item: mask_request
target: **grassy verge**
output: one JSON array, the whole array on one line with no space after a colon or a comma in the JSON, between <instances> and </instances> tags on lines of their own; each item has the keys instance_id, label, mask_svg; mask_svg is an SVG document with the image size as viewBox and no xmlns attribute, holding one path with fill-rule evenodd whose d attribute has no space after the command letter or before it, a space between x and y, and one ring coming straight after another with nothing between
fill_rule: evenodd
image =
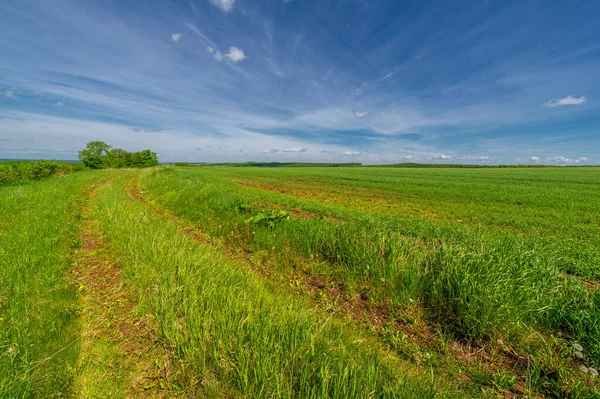
<instances>
[{"instance_id":1,"label":"grassy verge","mask_svg":"<svg viewBox=\"0 0 600 399\"><path fill-rule=\"evenodd\" d=\"M123 278L140 296L139 312L153 315L158 319L162 336L171 346L181 366L178 382L180 389L191 395L240 397L317 398L384 397L434 397L434 389L430 376L408 371L405 364L380 346L373 337L362 335L349 325L309 308L303 299L269 283L224 257L213 248L199 244L175 226L158 218L146 207L130 199L118 182L109 186L98 195L97 212L114 257L123 267ZM443 391L449 388L442 386L435 386Z\"/></svg>"},{"instance_id":2,"label":"grassy verge","mask_svg":"<svg viewBox=\"0 0 600 399\"><path fill-rule=\"evenodd\" d=\"M59 396L69 392L72 381L78 352L77 309L77 292L69 285L67 273L72 269L69 254L76 244L75 236L83 200L81 196L83 187L97 179L103 174L86 172L71 175L63 179L53 178L38 182L12 186L0 187L0 396L4 398L41 397Z\"/></svg>"},{"instance_id":3,"label":"grassy verge","mask_svg":"<svg viewBox=\"0 0 600 399\"><path fill-rule=\"evenodd\" d=\"M230 247L242 248L258 255L265 253L276 260L270 263L282 273L297 273L299 267L304 272L333 282L351 295L360 294L374 306L382 305L394 321L417 308L424 312L426 322L439 336L470 343L508 359L511 384L499 384L511 388L519 382L531 392L585 397L594 384L591 376L579 373L578 366L600 366L600 293L569 273L576 269L580 275L591 277L596 274L593 260L598 258L598 252L577 254L573 245L561 246L542 237L514 233L500 229L458 225L440 221L397 217L383 213L361 211L331 203L325 205L314 201L240 185L229 180L229 172L202 169L186 170L167 169L158 172L141 181L141 185L153 203L163 207L198 226ZM403 331L397 324L386 331L386 342L400 353L406 350L402 337ZM313 213L318 217L294 216L279 218L276 213L260 211L279 209L283 206ZM583 344L583 358L574 358L571 344ZM482 373L488 377L470 376L489 385L496 376Z\"/></svg>"}]
</instances>

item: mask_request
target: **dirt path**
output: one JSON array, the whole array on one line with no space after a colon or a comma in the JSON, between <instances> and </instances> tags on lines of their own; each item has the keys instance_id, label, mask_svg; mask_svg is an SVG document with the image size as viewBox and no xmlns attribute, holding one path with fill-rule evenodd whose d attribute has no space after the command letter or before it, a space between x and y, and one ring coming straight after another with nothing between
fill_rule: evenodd
<instances>
[{"instance_id":1,"label":"dirt path","mask_svg":"<svg viewBox=\"0 0 600 399\"><path fill-rule=\"evenodd\" d=\"M77 377L74 383L74 396L86 398L138 398L172 397L173 393L169 393L169 373L170 357L168 352L159 345L152 332L152 322L136 315L136 301L123 282L121 269L111 262L98 221L94 219L93 208L94 199L103 182L103 180L90 187L88 194L89 198L84 210L79 235L81 246L75 256L72 280L80 294L80 310L81 324L80 355L77 365Z\"/></svg>"}]
</instances>

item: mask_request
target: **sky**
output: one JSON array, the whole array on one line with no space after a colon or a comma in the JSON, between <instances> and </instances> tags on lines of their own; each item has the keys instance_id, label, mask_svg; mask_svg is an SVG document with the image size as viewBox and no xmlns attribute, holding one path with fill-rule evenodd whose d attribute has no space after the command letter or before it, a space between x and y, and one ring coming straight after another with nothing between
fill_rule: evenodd
<instances>
[{"instance_id":1,"label":"sky","mask_svg":"<svg viewBox=\"0 0 600 399\"><path fill-rule=\"evenodd\" d=\"M406 162L491 164L600 164L600 1L502 0L503 1L260 0L0 0L0 158L73 160L88 141L99 140L130 151L152 148L162 161L275 161L391 163Z\"/></svg>"}]
</instances>

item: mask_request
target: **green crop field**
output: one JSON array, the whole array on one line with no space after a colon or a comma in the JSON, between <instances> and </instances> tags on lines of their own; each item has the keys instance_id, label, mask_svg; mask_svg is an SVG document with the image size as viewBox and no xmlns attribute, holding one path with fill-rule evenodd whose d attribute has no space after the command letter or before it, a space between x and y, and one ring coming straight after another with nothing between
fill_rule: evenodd
<instances>
[{"instance_id":1,"label":"green crop field","mask_svg":"<svg viewBox=\"0 0 600 399\"><path fill-rule=\"evenodd\" d=\"M0 398L59 397L345 398L421 398L600 397L597 370L600 363L600 168L463 168L162 166L144 169L81 170L53 164L5 166L0 184Z\"/></svg>"}]
</instances>

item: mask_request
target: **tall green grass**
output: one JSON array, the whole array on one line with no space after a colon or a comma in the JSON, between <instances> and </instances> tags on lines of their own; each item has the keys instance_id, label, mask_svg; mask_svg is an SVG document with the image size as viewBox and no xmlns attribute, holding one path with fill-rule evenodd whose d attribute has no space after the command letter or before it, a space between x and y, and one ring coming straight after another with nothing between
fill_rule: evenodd
<instances>
[{"instance_id":1,"label":"tall green grass","mask_svg":"<svg viewBox=\"0 0 600 399\"><path fill-rule=\"evenodd\" d=\"M116 260L123 265L123 277L140 295L140 312L153 314L159 321L161 335L173 349L181 366L178 382L185 393L206 397L221 396L260 398L401 398L434 397L434 391L430 377L419 376L417 372L408 373L403 364L379 346L373 337L358 335L355 328L309 308L304 300L262 279L244 267L227 259L215 249L199 244L165 220L160 220L147 208L129 198L119 183L115 182L99 194L96 211Z\"/></svg>"},{"instance_id":2,"label":"tall green grass","mask_svg":"<svg viewBox=\"0 0 600 399\"><path fill-rule=\"evenodd\" d=\"M378 212L367 212L333 204L326 205L277 193L240 186L222 177L234 172L202 168L193 170L168 169L157 172L141 181L142 187L155 203L196 224L212 235L220 237L233 246L240 246L252 251L268 251L282 257L281 268L291 264L285 253L323 260L324 264L311 272L323 273L341 281L348 290L361 292L378 299L385 299L393 308L408 305L411 299L422 302L429 320L457 338L477 342L494 342L499 339L518 346L527 342L532 333L553 334L560 331L568 340L580 342L586 348L587 362L600 366L600 294L586 287L568 273L575 267L585 275L597 275L597 251L574 260L573 248L535 235L527 235L481 226L467 226L423 218L410 218ZM340 224L324 219L296 217L272 227L245 223L249 216L261 209L280 205L296 207L343 218L344 223ZM355 167L351 172L335 171L348 178L355 176ZM250 213L239 213L242 208Z\"/></svg>"},{"instance_id":3,"label":"tall green grass","mask_svg":"<svg viewBox=\"0 0 600 399\"><path fill-rule=\"evenodd\" d=\"M0 187L0 398L44 397L61 396L69 392L78 351L77 312L77 296L75 290L69 285L70 251L76 243L74 239L82 203L81 192L83 187L99 178L99 174L86 172L71 175L63 179L51 179L14 186Z\"/></svg>"}]
</instances>

